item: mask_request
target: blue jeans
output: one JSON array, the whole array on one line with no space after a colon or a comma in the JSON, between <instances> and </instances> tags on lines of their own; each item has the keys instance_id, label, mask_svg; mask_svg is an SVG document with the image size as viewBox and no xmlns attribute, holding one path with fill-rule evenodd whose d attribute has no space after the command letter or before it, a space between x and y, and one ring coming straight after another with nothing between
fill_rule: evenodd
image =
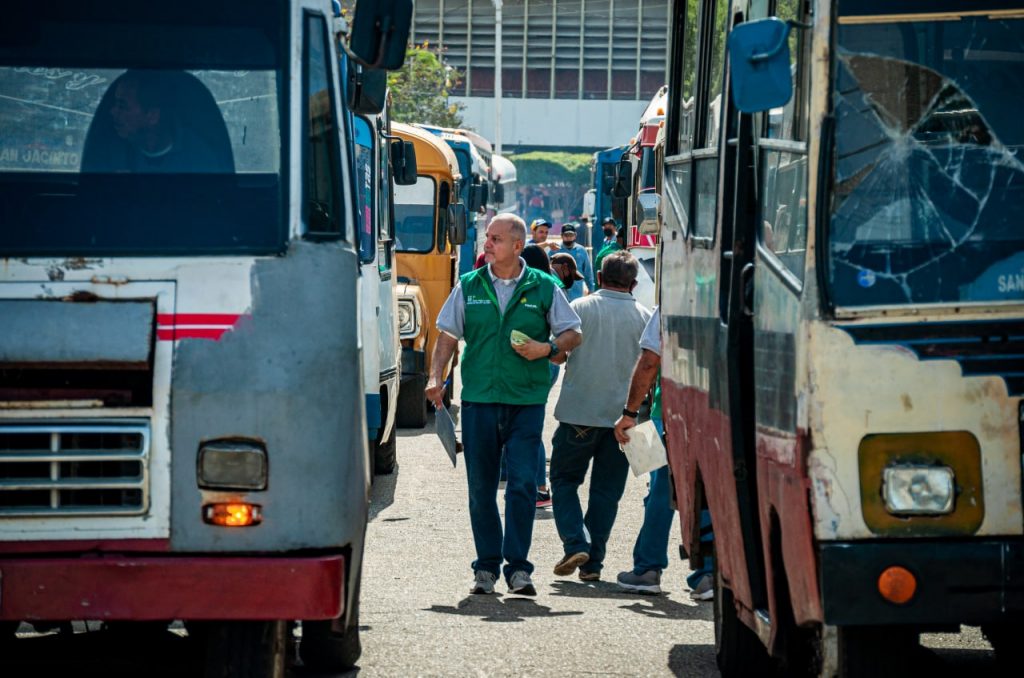
<instances>
[{"instance_id":1,"label":"blue jeans","mask_svg":"<svg viewBox=\"0 0 1024 678\"><path fill-rule=\"evenodd\" d=\"M538 468L536 480L537 487L547 487L547 459L546 452L542 439L538 446ZM507 481L506 461L503 449L502 455L499 481ZM555 364L549 363L552 385L556 382L559 372L560 366Z\"/></svg>"},{"instance_id":2,"label":"blue jeans","mask_svg":"<svg viewBox=\"0 0 1024 678\"><path fill-rule=\"evenodd\" d=\"M650 473L649 491L644 500L644 519L633 550L634 567L633 572L638 575L651 570L663 571L668 565L668 541L675 514L671 506L671 478L668 465L666 465ZM664 435L663 423L659 418L653 421L660 435Z\"/></svg>"},{"instance_id":3,"label":"blue jeans","mask_svg":"<svg viewBox=\"0 0 1024 678\"><path fill-rule=\"evenodd\" d=\"M540 441L545 412L545 405L520 406L462 402L462 429L465 461L468 481L470 517L477 557L472 564L472 569L488 571L498 576L502 573L502 562L506 580L518 569L532 574L533 566L528 559L536 508L537 451ZM503 530L496 497L503 447L507 465L508 479L505 492L505 525Z\"/></svg>"},{"instance_id":4,"label":"blue jeans","mask_svg":"<svg viewBox=\"0 0 1024 678\"><path fill-rule=\"evenodd\" d=\"M555 524L566 554L585 552L589 554L589 561L579 569L585 572L600 572L606 552L606 544L616 517L618 504L624 491L629 465L616 440L612 428L578 426L560 423L552 442L553 448L551 461L550 476ZM587 512L584 517L577 490L584 480L592 459L593 463Z\"/></svg>"}]
</instances>

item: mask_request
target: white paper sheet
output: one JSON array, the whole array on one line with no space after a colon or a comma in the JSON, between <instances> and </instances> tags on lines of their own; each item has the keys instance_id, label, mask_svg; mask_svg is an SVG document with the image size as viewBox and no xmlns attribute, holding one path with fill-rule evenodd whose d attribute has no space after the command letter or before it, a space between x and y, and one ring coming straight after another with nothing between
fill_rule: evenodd
<instances>
[{"instance_id":1,"label":"white paper sheet","mask_svg":"<svg viewBox=\"0 0 1024 678\"><path fill-rule=\"evenodd\" d=\"M648 420L625 432L629 437L629 442L622 446L634 475L639 476L650 472L667 464L667 457L665 448L653 422Z\"/></svg>"}]
</instances>

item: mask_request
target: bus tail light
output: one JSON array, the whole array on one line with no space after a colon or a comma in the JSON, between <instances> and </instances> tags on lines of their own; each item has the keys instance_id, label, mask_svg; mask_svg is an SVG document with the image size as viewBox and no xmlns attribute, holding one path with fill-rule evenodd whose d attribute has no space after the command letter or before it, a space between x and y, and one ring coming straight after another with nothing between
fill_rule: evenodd
<instances>
[{"instance_id":1,"label":"bus tail light","mask_svg":"<svg viewBox=\"0 0 1024 678\"><path fill-rule=\"evenodd\" d=\"M262 522L262 515L261 506L242 502L234 503L217 503L205 505L203 509L203 518L206 523L224 527L245 527L257 525Z\"/></svg>"},{"instance_id":2,"label":"bus tail light","mask_svg":"<svg viewBox=\"0 0 1024 678\"><path fill-rule=\"evenodd\" d=\"M879 592L885 600L898 605L904 604L910 601L916 593L917 584L915 576L908 570L900 566L892 566L885 569L878 578L877 586Z\"/></svg>"}]
</instances>

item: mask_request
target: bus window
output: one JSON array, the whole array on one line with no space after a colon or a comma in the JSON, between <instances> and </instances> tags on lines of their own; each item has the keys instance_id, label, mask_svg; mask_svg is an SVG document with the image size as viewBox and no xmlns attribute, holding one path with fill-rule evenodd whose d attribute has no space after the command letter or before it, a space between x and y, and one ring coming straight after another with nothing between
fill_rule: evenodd
<instances>
[{"instance_id":1,"label":"bus window","mask_svg":"<svg viewBox=\"0 0 1024 678\"><path fill-rule=\"evenodd\" d=\"M761 137L759 141L759 172L761 216L759 223L760 243L791 273L802 283L804 273L807 231L807 121L809 113L809 91L810 39L806 30L793 30L790 35L791 70L794 82L794 95L784 107L773 109L763 116ZM805 0L778 0L775 15L782 19L804 21L808 20L801 7L806 5Z\"/></svg>"},{"instance_id":2,"label":"bus window","mask_svg":"<svg viewBox=\"0 0 1024 678\"><path fill-rule=\"evenodd\" d=\"M304 119L307 126L305 156L305 188L306 194L305 219L310 236L331 238L342 236L342 202L339 195L340 171L336 145L333 141L337 134L337 120L331 83L326 20L321 16L307 15L305 22L305 46L304 55L306 76L304 86Z\"/></svg>"},{"instance_id":3,"label":"bus window","mask_svg":"<svg viewBox=\"0 0 1024 678\"><path fill-rule=\"evenodd\" d=\"M385 150L387 142L380 142L378 136L378 144L383 143L383 148L379 148L378 159L379 203L378 207L379 215L380 244L378 254L378 267L381 274L390 271L393 265L393 251L389 243L393 237L391 206L392 200L392 188L390 178L389 155ZM384 126L384 122L378 121L378 125Z\"/></svg>"},{"instance_id":4,"label":"bus window","mask_svg":"<svg viewBox=\"0 0 1024 678\"><path fill-rule=\"evenodd\" d=\"M408 186L394 185L394 203L396 246L398 252L431 252L434 246L435 180L425 176L418 176L416 184Z\"/></svg>"},{"instance_id":5,"label":"bus window","mask_svg":"<svg viewBox=\"0 0 1024 678\"><path fill-rule=\"evenodd\" d=\"M681 0L685 9L685 19L682 25L682 35L676 38L682 40L682 81L677 89L679 93L677 103L679 125L676 153L685 153L690 151L693 145L695 98L697 79L698 25L698 14L699 0Z\"/></svg>"},{"instance_id":6,"label":"bus window","mask_svg":"<svg viewBox=\"0 0 1024 678\"><path fill-rule=\"evenodd\" d=\"M285 239L280 172L284 136L280 128L276 14L258 11L245 18L252 24L234 28L233 39L223 39L224 32L186 24L157 24L132 15L115 22L96 22L91 40L66 40L79 31L73 20L45 17L32 45L0 46L0 119L4 122L0 149L0 223L0 253L6 256L59 256L71 253L84 256L274 253L283 251Z\"/></svg>"},{"instance_id":7,"label":"bus window","mask_svg":"<svg viewBox=\"0 0 1024 678\"><path fill-rule=\"evenodd\" d=\"M354 155L357 225L360 260L365 264L373 261L377 248L373 198L374 188L373 147L371 126L364 118L357 116L354 118L355 138L355 150Z\"/></svg>"},{"instance_id":8,"label":"bus window","mask_svg":"<svg viewBox=\"0 0 1024 678\"><path fill-rule=\"evenodd\" d=\"M725 0L705 0L702 9L702 17L706 12L713 21L701 20L712 31L707 37L708 46L706 53L709 59L708 67L701 70L708 75L703 117L704 121L703 129L698 131L698 142L695 151L695 207L693 212L692 231L695 238L714 238L717 209L718 171L719 164L718 153L719 131L723 101L725 50L729 3Z\"/></svg>"}]
</instances>

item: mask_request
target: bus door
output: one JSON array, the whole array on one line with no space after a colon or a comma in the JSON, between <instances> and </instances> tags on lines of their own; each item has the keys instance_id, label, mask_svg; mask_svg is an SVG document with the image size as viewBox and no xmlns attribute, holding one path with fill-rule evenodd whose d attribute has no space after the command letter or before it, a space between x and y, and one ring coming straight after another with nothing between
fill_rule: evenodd
<instances>
[{"instance_id":1,"label":"bus door","mask_svg":"<svg viewBox=\"0 0 1024 678\"><path fill-rule=\"evenodd\" d=\"M798 422L798 402L806 402L798 393L798 351L808 231L808 136L810 65L810 31L794 29L789 36L795 96L783 107L748 117L753 138L740 138L740 149L752 149L752 173L747 173L748 195L756 194L756 200L750 200L747 243L757 242L740 284L753 286L742 294L753 321L753 343L748 348L748 361L753 363L753 393L759 508L768 581L772 630L821 619L811 527L804 477L807 435ZM775 16L784 20L811 21L805 0L778 0L774 5ZM778 634L773 634L766 641L771 648Z\"/></svg>"},{"instance_id":2,"label":"bus door","mask_svg":"<svg viewBox=\"0 0 1024 678\"><path fill-rule=\"evenodd\" d=\"M742 295L745 266L752 261L747 206L736 202L738 121L734 113L723 114L722 105L726 101L725 50L730 5L724 0L680 0L676 6L673 55L670 86L671 102L664 176L666 225L662 233L661 306L664 318L663 389L670 460L681 521L683 545L694 568L705 564L705 556L715 556L714 566L726 598L715 603L729 613L735 598L736 612L753 629L756 610L766 607L758 522L754 456L752 452L753 414L751 408L753 372L750 353L752 326ZM700 540L701 510L709 508L716 540L712 553Z\"/></svg>"}]
</instances>

